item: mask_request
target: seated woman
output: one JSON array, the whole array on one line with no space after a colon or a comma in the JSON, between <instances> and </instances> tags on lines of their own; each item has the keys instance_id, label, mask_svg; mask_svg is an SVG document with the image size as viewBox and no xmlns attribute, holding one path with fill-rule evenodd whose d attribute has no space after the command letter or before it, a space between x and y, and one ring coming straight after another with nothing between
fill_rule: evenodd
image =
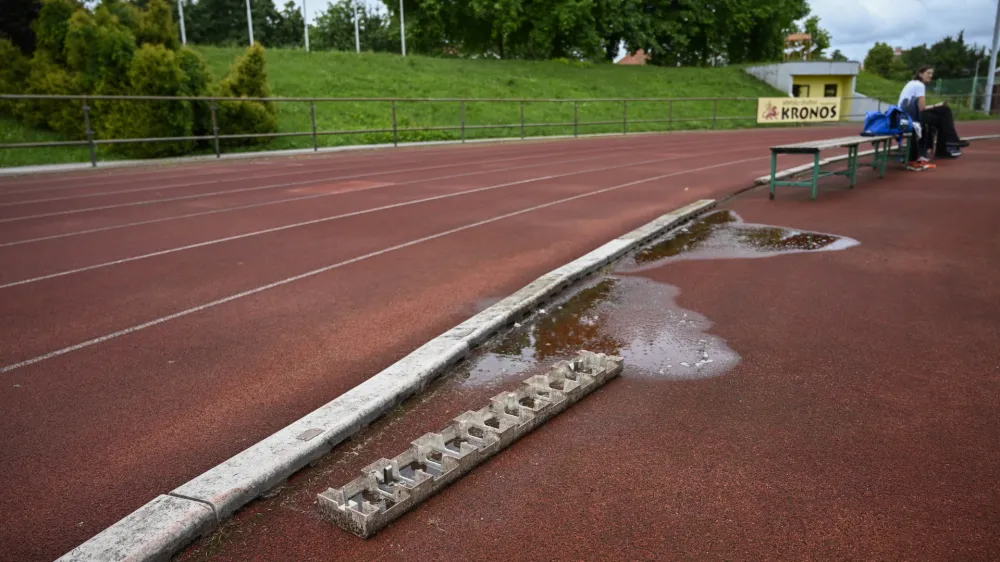
<instances>
[{"instance_id":1,"label":"seated woman","mask_svg":"<svg viewBox=\"0 0 1000 562\"><path fill-rule=\"evenodd\" d=\"M925 130L921 143L921 153L919 159L920 164L926 164L926 143L929 139L926 130L928 126L934 128L937 132L937 138L935 143L935 156L942 158L955 158L961 155L961 148L970 144L958 137L951 110L945 102L930 106L926 105L926 85L933 80L934 70L932 66L923 66L914 74L913 79L904 86L899 99L899 107L918 118Z\"/></svg>"}]
</instances>

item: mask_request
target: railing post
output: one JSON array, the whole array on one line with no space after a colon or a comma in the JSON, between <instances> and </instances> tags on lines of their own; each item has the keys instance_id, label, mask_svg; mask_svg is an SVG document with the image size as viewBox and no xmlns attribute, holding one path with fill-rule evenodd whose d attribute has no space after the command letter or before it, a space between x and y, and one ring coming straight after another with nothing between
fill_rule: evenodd
<instances>
[{"instance_id":1,"label":"railing post","mask_svg":"<svg viewBox=\"0 0 1000 562\"><path fill-rule=\"evenodd\" d=\"M461 116L461 142L464 144L466 141L466 133L465 129L466 123L466 104L465 100L461 100L461 108L460 112Z\"/></svg>"},{"instance_id":2,"label":"railing post","mask_svg":"<svg viewBox=\"0 0 1000 562\"><path fill-rule=\"evenodd\" d=\"M316 107L315 102L311 102L311 113L312 129L314 145L314 151L318 151L318 139L317 130L316 111Z\"/></svg>"},{"instance_id":3,"label":"railing post","mask_svg":"<svg viewBox=\"0 0 1000 562\"><path fill-rule=\"evenodd\" d=\"M398 147L398 138L397 115L396 100L392 100L392 111L393 133L393 142L394 146Z\"/></svg>"},{"instance_id":4,"label":"railing post","mask_svg":"<svg viewBox=\"0 0 1000 562\"><path fill-rule=\"evenodd\" d=\"M717 125L717 116L718 102L718 98L714 98L713 111L713 129L716 129Z\"/></svg>"},{"instance_id":5,"label":"railing post","mask_svg":"<svg viewBox=\"0 0 1000 562\"><path fill-rule=\"evenodd\" d=\"M668 132L673 130L672 124L673 118L673 114L674 102L671 98L669 101L668 124Z\"/></svg>"},{"instance_id":6,"label":"railing post","mask_svg":"<svg viewBox=\"0 0 1000 562\"><path fill-rule=\"evenodd\" d=\"M214 147L217 158L221 157L219 137L219 130L217 118L216 106L216 102L214 99L210 104L212 125L214 138Z\"/></svg>"},{"instance_id":7,"label":"railing post","mask_svg":"<svg viewBox=\"0 0 1000 562\"><path fill-rule=\"evenodd\" d=\"M578 115L578 102L574 100L574 137L578 137L578 126L579 122Z\"/></svg>"},{"instance_id":8,"label":"railing post","mask_svg":"<svg viewBox=\"0 0 1000 562\"><path fill-rule=\"evenodd\" d=\"M521 139L524 140L525 138L525 105L524 101L520 101L520 121Z\"/></svg>"},{"instance_id":9,"label":"railing post","mask_svg":"<svg viewBox=\"0 0 1000 562\"><path fill-rule=\"evenodd\" d=\"M627 135L627 108L628 100L623 100L623 135Z\"/></svg>"},{"instance_id":10,"label":"railing post","mask_svg":"<svg viewBox=\"0 0 1000 562\"><path fill-rule=\"evenodd\" d=\"M90 122L89 113L90 109L85 96L83 102L83 107L85 131L88 143L92 168L97 166L95 146Z\"/></svg>"}]
</instances>

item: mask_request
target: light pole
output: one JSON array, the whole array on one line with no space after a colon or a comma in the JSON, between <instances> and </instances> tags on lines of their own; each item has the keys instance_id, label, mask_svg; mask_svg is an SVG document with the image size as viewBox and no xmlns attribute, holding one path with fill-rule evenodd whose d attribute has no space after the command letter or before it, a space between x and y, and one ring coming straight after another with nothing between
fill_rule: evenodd
<instances>
[{"instance_id":1,"label":"light pole","mask_svg":"<svg viewBox=\"0 0 1000 562\"><path fill-rule=\"evenodd\" d=\"M186 46L186 36L185 23L183 9L181 0L177 0L178 11L182 44Z\"/></svg>"},{"instance_id":2,"label":"light pole","mask_svg":"<svg viewBox=\"0 0 1000 562\"><path fill-rule=\"evenodd\" d=\"M254 44L254 39L253 30L251 9L250 0L246 0L247 16L248 21L249 37L250 45L253 46Z\"/></svg>"},{"instance_id":3,"label":"light pole","mask_svg":"<svg viewBox=\"0 0 1000 562\"><path fill-rule=\"evenodd\" d=\"M400 0L400 14L401 34L402 56L406 56L405 26L403 1L404 0Z\"/></svg>"},{"instance_id":4,"label":"light pole","mask_svg":"<svg viewBox=\"0 0 1000 562\"><path fill-rule=\"evenodd\" d=\"M998 0L997 11L993 37L992 50L988 67L987 88L984 106L984 111L988 116L991 112L992 98L997 69L997 53L1000 46L1000 0Z\"/></svg>"},{"instance_id":5,"label":"light pole","mask_svg":"<svg viewBox=\"0 0 1000 562\"><path fill-rule=\"evenodd\" d=\"M303 4L302 13L304 21L304 33L305 49L308 53L310 49L309 44L309 33L306 4L306 0L303 0Z\"/></svg>"},{"instance_id":6,"label":"light pole","mask_svg":"<svg viewBox=\"0 0 1000 562\"><path fill-rule=\"evenodd\" d=\"M360 54L360 46L359 23L357 0L355 0L354 7L355 38L356 42L356 52Z\"/></svg>"}]
</instances>

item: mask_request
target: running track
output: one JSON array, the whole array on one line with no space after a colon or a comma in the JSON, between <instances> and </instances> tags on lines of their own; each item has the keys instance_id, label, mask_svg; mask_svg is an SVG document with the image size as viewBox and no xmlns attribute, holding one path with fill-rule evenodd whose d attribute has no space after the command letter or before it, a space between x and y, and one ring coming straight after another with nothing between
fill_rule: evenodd
<instances>
[{"instance_id":1,"label":"running track","mask_svg":"<svg viewBox=\"0 0 1000 562\"><path fill-rule=\"evenodd\" d=\"M661 214L699 198L725 196L769 170L768 145L855 131L806 129L682 134L412 149L0 179L0 408L4 414L0 426L0 510L7 520L0 533L0 560L54 560L163 491L172 489L363 381L431 338L540 275ZM962 125L965 135L998 132L995 122Z\"/></svg>"}]
</instances>

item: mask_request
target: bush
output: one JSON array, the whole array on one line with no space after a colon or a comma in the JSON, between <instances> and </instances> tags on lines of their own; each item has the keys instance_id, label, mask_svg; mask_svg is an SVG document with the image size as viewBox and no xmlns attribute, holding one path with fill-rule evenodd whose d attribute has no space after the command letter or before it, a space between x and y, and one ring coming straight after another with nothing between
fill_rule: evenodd
<instances>
[{"instance_id":1,"label":"bush","mask_svg":"<svg viewBox=\"0 0 1000 562\"><path fill-rule=\"evenodd\" d=\"M76 100L46 100L28 99L19 101L15 108L15 114L31 126L50 129L75 139L85 138L82 104ZM67 95L78 95L82 93L79 76L69 72L48 58L47 54L39 48L31 60L30 69L24 89L24 94Z\"/></svg>"},{"instance_id":2,"label":"bush","mask_svg":"<svg viewBox=\"0 0 1000 562\"><path fill-rule=\"evenodd\" d=\"M201 55L189 48L183 46L177 53L179 64L186 77L185 83L181 95L190 96L207 96L210 91L209 87L212 80L205 60ZM210 102L192 102L193 116L193 131L196 136L206 135L212 132Z\"/></svg>"},{"instance_id":3,"label":"bush","mask_svg":"<svg viewBox=\"0 0 1000 562\"><path fill-rule=\"evenodd\" d=\"M271 96L267 78L263 47L258 44L248 48L245 54L235 61L228 74L218 86L217 95L224 97L244 97L257 98ZM277 117L274 102L250 101L221 102L219 106L218 121L221 134L250 134L269 133L277 131ZM241 139L235 144L242 144L258 142L267 142L268 139Z\"/></svg>"},{"instance_id":4,"label":"bush","mask_svg":"<svg viewBox=\"0 0 1000 562\"><path fill-rule=\"evenodd\" d=\"M178 27L174 21L170 5L164 0L150 0L146 10L141 13L137 38L140 45L153 44L160 44L171 50L179 49Z\"/></svg>"},{"instance_id":5,"label":"bush","mask_svg":"<svg viewBox=\"0 0 1000 562\"><path fill-rule=\"evenodd\" d=\"M84 90L92 92L99 90L103 93L127 93L127 76L136 46L135 38L129 29L119 23L118 19L102 5L93 16L87 10L79 10L71 19L66 40L66 57L67 65L72 71L81 73Z\"/></svg>"},{"instance_id":6,"label":"bush","mask_svg":"<svg viewBox=\"0 0 1000 562\"><path fill-rule=\"evenodd\" d=\"M65 63L64 48L70 20L80 6L71 0L44 0L39 16L35 23L36 40L37 44L36 49L43 52L52 61L56 63Z\"/></svg>"},{"instance_id":7,"label":"bush","mask_svg":"<svg viewBox=\"0 0 1000 562\"><path fill-rule=\"evenodd\" d=\"M134 3L121 0L103 0L98 10L102 8L107 10L109 13L117 18L120 24L130 30L134 36L140 34L142 15L141 11Z\"/></svg>"},{"instance_id":8,"label":"bush","mask_svg":"<svg viewBox=\"0 0 1000 562\"><path fill-rule=\"evenodd\" d=\"M112 104L110 112L102 117L99 133L102 138L145 138L191 136L193 127L193 113L191 103L187 101L128 101ZM139 96L177 96L183 93L188 78L182 70L174 52L161 45L147 45L141 47L136 53L129 71L129 79L132 94ZM193 147L191 140L165 143L141 143L117 145L116 151L131 157L158 157L175 155L190 151Z\"/></svg>"},{"instance_id":9,"label":"bush","mask_svg":"<svg viewBox=\"0 0 1000 562\"><path fill-rule=\"evenodd\" d=\"M29 61L21 52L19 48L6 38L0 37L0 59L5 62L0 68L0 93L13 94L21 93L30 70ZM0 103L0 112L7 114L11 112L13 104L5 101Z\"/></svg>"}]
</instances>

